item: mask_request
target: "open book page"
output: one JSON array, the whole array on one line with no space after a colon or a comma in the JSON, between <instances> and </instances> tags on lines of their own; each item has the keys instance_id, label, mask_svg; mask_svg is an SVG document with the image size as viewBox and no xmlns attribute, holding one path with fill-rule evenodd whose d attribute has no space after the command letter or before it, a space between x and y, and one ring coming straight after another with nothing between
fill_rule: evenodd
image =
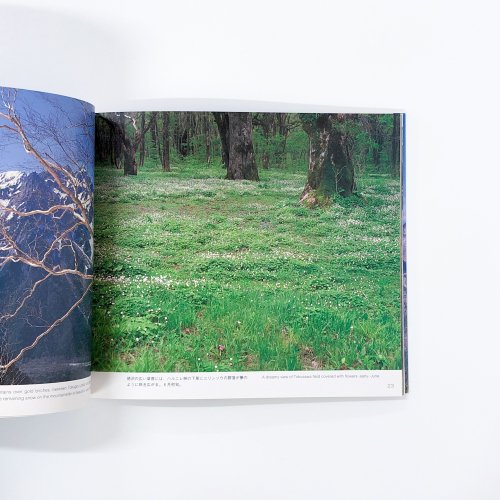
<instances>
[{"instance_id":1,"label":"open book page","mask_svg":"<svg viewBox=\"0 0 500 500\"><path fill-rule=\"evenodd\" d=\"M401 114L166 112L121 112L96 115L96 242L93 321L93 391L97 397L136 398L216 398L334 396L399 396L404 393L402 267Z\"/></svg>"},{"instance_id":2,"label":"open book page","mask_svg":"<svg viewBox=\"0 0 500 500\"><path fill-rule=\"evenodd\" d=\"M94 108L90 104L71 98L39 92L0 87L0 416L42 413L69 409L79 405L88 398L90 390L91 294L93 247L93 174L94 152Z\"/></svg>"}]
</instances>

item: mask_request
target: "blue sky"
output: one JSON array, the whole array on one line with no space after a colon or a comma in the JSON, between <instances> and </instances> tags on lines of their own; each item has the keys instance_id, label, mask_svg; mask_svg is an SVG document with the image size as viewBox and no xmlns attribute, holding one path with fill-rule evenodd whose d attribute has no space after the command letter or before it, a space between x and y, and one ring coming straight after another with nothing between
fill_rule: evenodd
<instances>
[{"instance_id":1,"label":"blue sky","mask_svg":"<svg viewBox=\"0 0 500 500\"><path fill-rule=\"evenodd\" d=\"M92 105L69 97L41 92L18 89L15 101L15 111L24 125L30 139L42 155L49 154L57 160L63 163L67 163L67 158L62 149L52 137L45 131L47 126L54 131L64 145L65 149L85 165L90 176L93 177L93 155L94 143L85 132L90 131L93 137L94 117L94 109ZM20 138L6 129L0 128L0 172L12 170L32 171L41 169L39 163L25 151ZM6 112L5 107L1 98L2 94L7 97L12 89L0 87L0 112ZM4 118L0 117L0 125L9 124Z\"/></svg>"}]
</instances>

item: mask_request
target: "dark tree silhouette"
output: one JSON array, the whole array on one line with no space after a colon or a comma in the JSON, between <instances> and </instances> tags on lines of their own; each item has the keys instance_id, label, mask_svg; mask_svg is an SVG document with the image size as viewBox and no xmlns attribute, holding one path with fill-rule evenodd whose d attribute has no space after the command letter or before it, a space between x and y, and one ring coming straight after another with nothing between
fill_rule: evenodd
<instances>
[{"instance_id":1,"label":"dark tree silhouette","mask_svg":"<svg viewBox=\"0 0 500 500\"><path fill-rule=\"evenodd\" d=\"M141 139L139 153L139 166L143 166L144 165L145 157L145 123L146 113L141 113L140 122Z\"/></svg>"},{"instance_id":2,"label":"dark tree silhouette","mask_svg":"<svg viewBox=\"0 0 500 500\"><path fill-rule=\"evenodd\" d=\"M137 125L138 118L146 114L133 112L129 113L123 112L118 113L107 113L99 115L107 121L113 138L114 148L115 165L119 167L123 166L124 175L137 175L137 167L136 156L137 150L144 141L145 135L152 126L156 124L157 112L152 112L147 123L144 127Z\"/></svg>"},{"instance_id":3,"label":"dark tree silhouette","mask_svg":"<svg viewBox=\"0 0 500 500\"><path fill-rule=\"evenodd\" d=\"M400 158L401 126L401 115L400 113L393 114L392 143L391 158L392 168L393 175L399 175L400 171Z\"/></svg>"},{"instance_id":4,"label":"dark tree silhouette","mask_svg":"<svg viewBox=\"0 0 500 500\"><path fill-rule=\"evenodd\" d=\"M234 180L259 180L258 171L253 147L252 132L252 117L251 113L242 113L234 112L226 113L214 112L213 114L218 128L221 141L222 157L223 163L227 170L226 178Z\"/></svg>"},{"instance_id":5,"label":"dark tree silhouette","mask_svg":"<svg viewBox=\"0 0 500 500\"><path fill-rule=\"evenodd\" d=\"M307 182L301 196L301 202L312 207L328 203L335 193L345 197L352 195L355 189L354 168L351 159L348 134L345 126L348 119L347 114L304 114L300 116L303 128L310 138L310 150Z\"/></svg>"},{"instance_id":6,"label":"dark tree silhouette","mask_svg":"<svg viewBox=\"0 0 500 500\"><path fill-rule=\"evenodd\" d=\"M372 156L374 165L377 172L380 168L381 164L381 154L384 147L384 131L380 122L379 115L367 115L367 127L369 135L373 142L372 147Z\"/></svg>"},{"instance_id":7,"label":"dark tree silhouette","mask_svg":"<svg viewBox=\"0 0 500 500\"><path fill-rule=\"evenodd\" d=\"M171 171L170 162L170 153L169 130L169 112L161 112L162 118L162 166L163 170L167 172Z\"/></svg>"},{"instance_id":8,"label":"dark tree silhouette","mask_svg":"<svg viewBox=\"0 0 500 500\"><path fill-rule=\"evenodd\" d=\"M276 113L259 113L255 118L261 127L265 143L265 149L262 155L262 166L265 170L269 169L270 160L270 156L269 151L272 137L276 134Z\"/></svg>"}]
</instances>

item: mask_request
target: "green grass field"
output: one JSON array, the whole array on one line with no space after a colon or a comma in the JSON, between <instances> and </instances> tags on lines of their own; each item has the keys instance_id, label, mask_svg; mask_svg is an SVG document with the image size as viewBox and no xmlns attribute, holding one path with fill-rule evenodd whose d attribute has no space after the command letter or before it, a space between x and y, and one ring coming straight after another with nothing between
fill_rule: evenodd
<instances>
[{"instance_id":1,"label":"green grass field","mask_svg":"<svg viewBox=\"0 0 500 500\"><path fill-rule=\"evenodd\" d=\"M174 162L172 173L163 173L150 163L141 168L137 177L124 177L122 172L107 166L96 167L95 222L95 256L93 369L103 371L215 371L341 369L401 369L401 326L399 181L384 175L368 175L357 180L360 196L336 200L329 208L307 209L297 203L306 180L306 168L260 170L261 182L223 180L225 171L218 164L210 166L192 159Z\"/></svg>"}]
</instances>

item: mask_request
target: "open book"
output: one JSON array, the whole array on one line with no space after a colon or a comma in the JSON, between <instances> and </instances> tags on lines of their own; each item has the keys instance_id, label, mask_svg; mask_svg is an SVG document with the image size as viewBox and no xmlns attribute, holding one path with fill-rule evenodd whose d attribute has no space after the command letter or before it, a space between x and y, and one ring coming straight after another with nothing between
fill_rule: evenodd
<instances>
[{"instance_id":1,"label":"open book","mask_svg":"<svg viewBox=\"0 0 500 500\"><path fill-rule=\"evenodd\" d=\"M0 87L0 416L42 413L78 407L90 397L147 399L309 397L397 397L407 392L406 287L404 172L404 115L400 113L311 113L198 111L107 112L95 115L92 104L54 94Z\"/></svg>"}]
</instances>

